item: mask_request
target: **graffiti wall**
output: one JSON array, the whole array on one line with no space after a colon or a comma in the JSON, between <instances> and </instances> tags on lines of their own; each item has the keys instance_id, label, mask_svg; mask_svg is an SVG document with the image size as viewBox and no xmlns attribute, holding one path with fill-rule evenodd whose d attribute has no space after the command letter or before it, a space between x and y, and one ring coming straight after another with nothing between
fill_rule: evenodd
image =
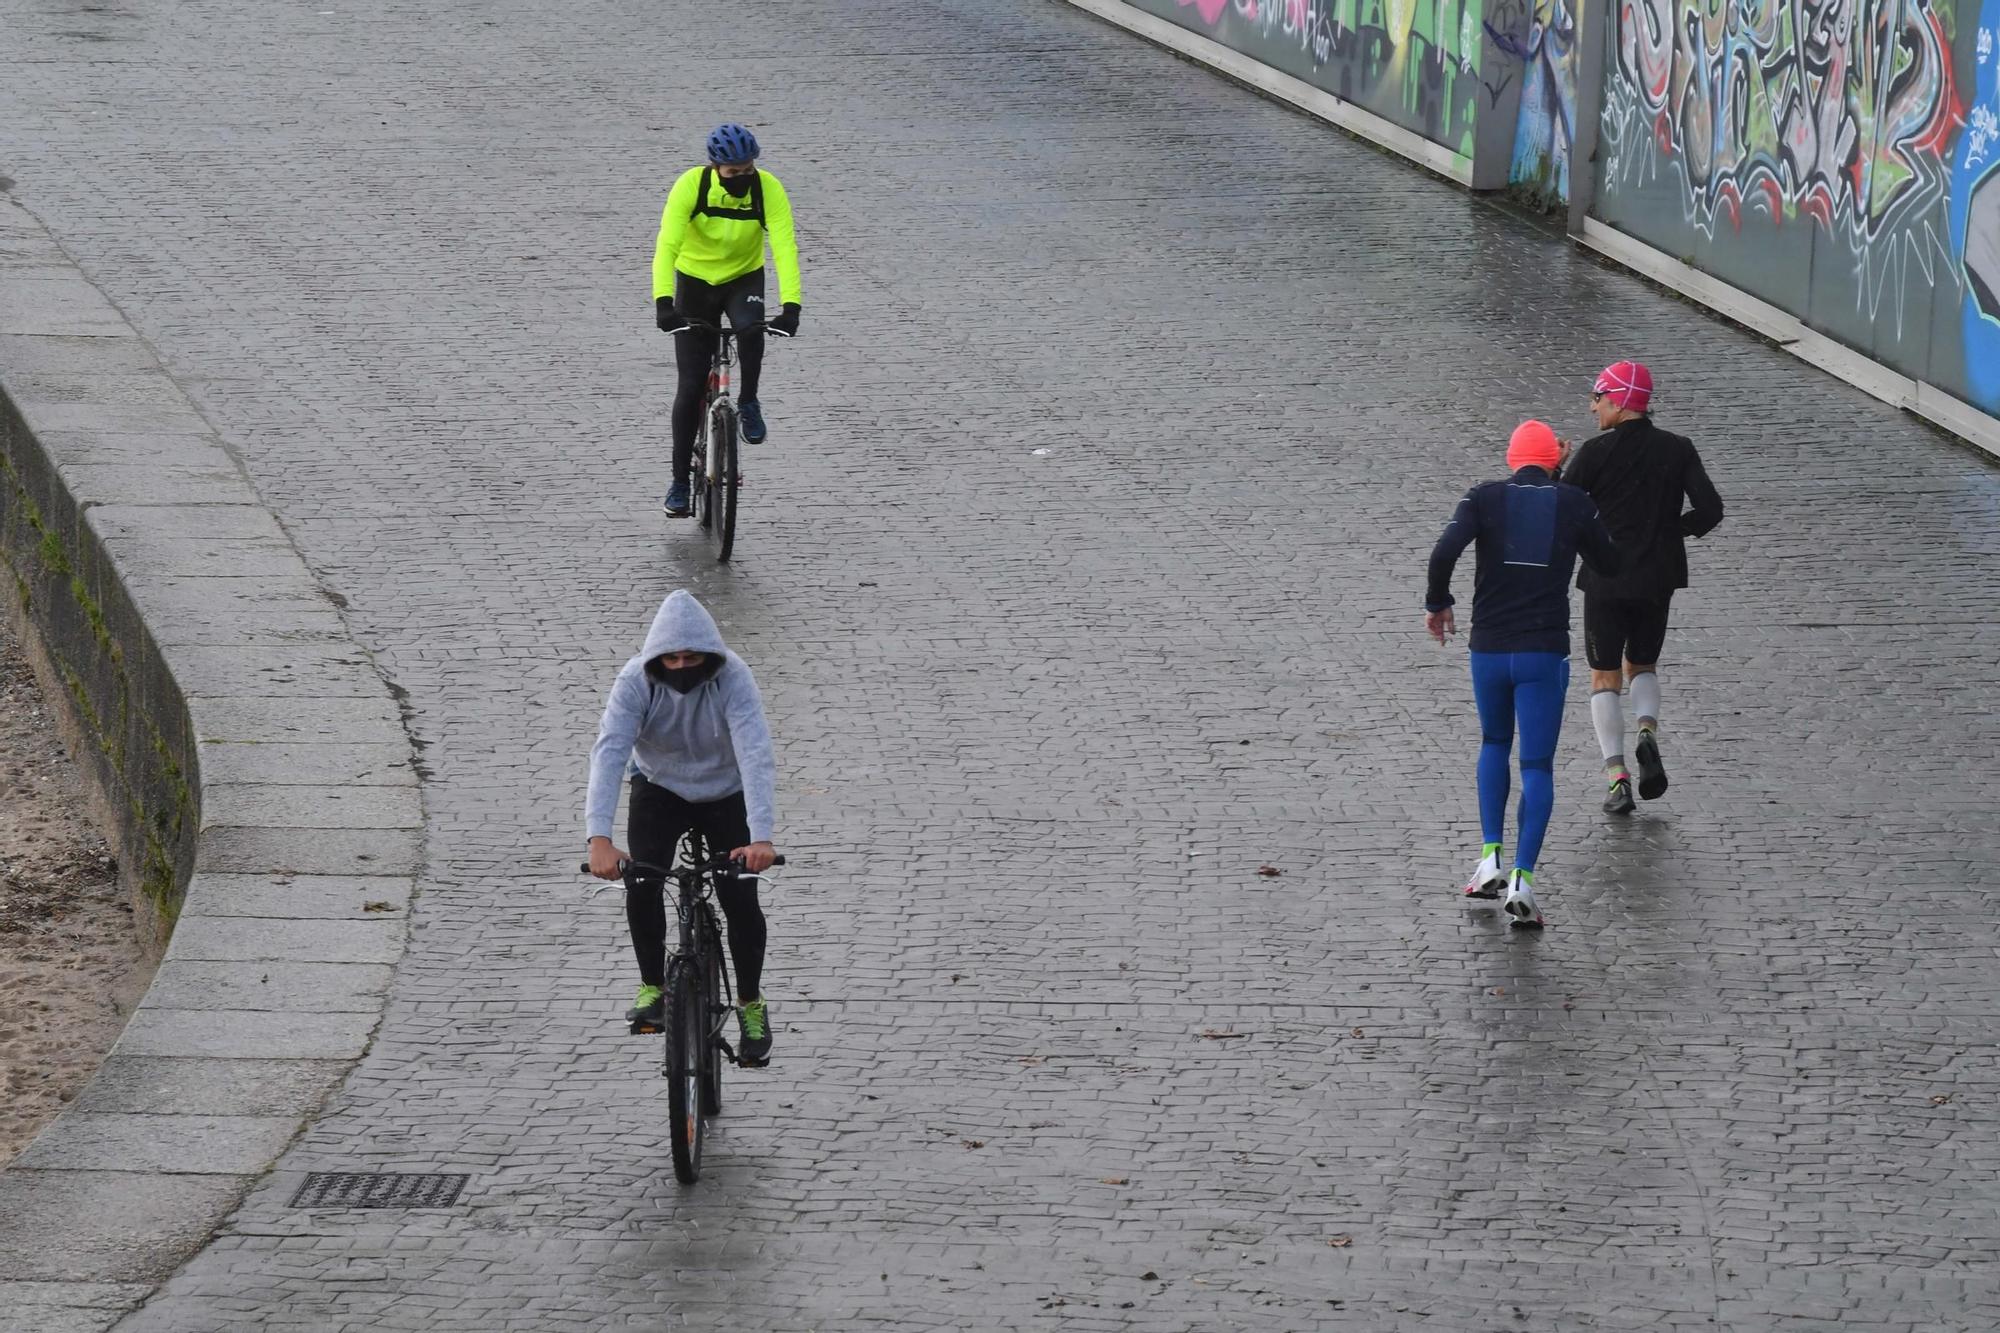
<instances>
[{"instance_id":1,"label":"graffiti wall","mask_svg":"<svg viewBox=\"0 0 2000 1333\"><path fill-rule=\"evenodd\" d=\"M1570 196L1570 160L1574 138L1579 57L1576 0L1491 0L1485 26L1500 56L1518 67L1513 71L1523 82L1518 122L1509 173L1509 182L1549 205L1566 204Z\"/></svg>"},{"instance_id":2,"label":"graffiti wall","mask_svg":"<svg viewBox=\"0 0 2000 1333\"><path fill-rule=\"evenodd\" d=\"M1994 65L2000 60L2000 0L1737 0L1612 0L1593 213L1606 222L1781 308L1903 373L1933 383L1990 411L2000 410L2000 195L1993 173L2000 154Z\"/></svg>"},{"instance_id":3,"label":"graffiti wall","mask_svg":"<svg viewBox=\"0 0 2000 1333\"><path fill-rule=\"evenodd\" d=\"M1469 158L1473 151L1474 123L1482 93L1478 68L1483 38L1481 0L1131 0L1135 7L1166 18L1293 75Z\"/></svg>"},{"instance_id":4,"label":"graffiti wall","mask_svg":"<svg viewBox=\"0 0 2000 1333\"><path fill-rule=\"evenodd\" d=\"M1990 411L2000 411L2000 0L1987 0L1972 40L1975 74L1970 86L1965 130L1961 134L1950 186L1951 248L1959 263L1963 294L1959 312L1967 374L1967 397Z\"/></svg>"}]
</instances>

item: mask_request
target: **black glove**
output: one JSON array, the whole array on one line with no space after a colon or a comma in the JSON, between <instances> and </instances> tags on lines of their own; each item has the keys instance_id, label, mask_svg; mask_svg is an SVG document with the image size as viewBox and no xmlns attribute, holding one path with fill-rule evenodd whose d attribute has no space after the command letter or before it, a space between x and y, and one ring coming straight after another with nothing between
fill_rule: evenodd
<instances>
[{"instance_id":1,"label":"black glove","mask_svg":"<svg viewBox=\"0 0 2000 1333\"><path fill-rule=\"evenodd\" d=\"M661 296L656 298L656 325L661 332L674 332L687 326L687 319L675 312L673 296Z\"/></svg>"},{"instance_id":2,"label":"black glove","mask_svg":"<svg viewBox=\"0 0 2000 1333\"><path fill-rule=\"evenodd\" d=\"M775 319L768 321L768 329L785 337L793 337L797 335L801 311L800 303L789 302L783 304L781 314Z\"/></svg>"}]
</instances>

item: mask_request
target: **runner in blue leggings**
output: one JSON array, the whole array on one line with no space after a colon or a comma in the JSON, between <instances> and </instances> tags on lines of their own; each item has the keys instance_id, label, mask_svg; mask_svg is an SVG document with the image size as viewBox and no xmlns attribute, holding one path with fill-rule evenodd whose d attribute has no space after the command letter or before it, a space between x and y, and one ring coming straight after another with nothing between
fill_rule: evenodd
<instances>
[{"instance_id":1,"label":"runner in blue leggings","mask_svg":"<svg viewBox=\"0 0 2000 1333\"><path fill-rule=\"evenodd\" d=\"M1513 476L1474 487L1461 501L1429 559L1425 625L1441 645L1456 629L1449 584L1458 558L1468 544L1478 543L1470 643L1471 673L1483 740L1476 770L1484 847L1464 894L1476 898L1500 898L1513 926L1540 927L1544 922L1533 892L1534 872L1554 803L1552 769L1569 677L1569 584L1579 553L1596 573L1616 574L1620 558L1590 496L1555 480L1568 449L1542 421L1527 421L1513 432L1506 456ZM1519 730L1521 789L1514 870L1503 876L1500 857L1509 785L1509 755Z\"/></svg>"}]
</instances>

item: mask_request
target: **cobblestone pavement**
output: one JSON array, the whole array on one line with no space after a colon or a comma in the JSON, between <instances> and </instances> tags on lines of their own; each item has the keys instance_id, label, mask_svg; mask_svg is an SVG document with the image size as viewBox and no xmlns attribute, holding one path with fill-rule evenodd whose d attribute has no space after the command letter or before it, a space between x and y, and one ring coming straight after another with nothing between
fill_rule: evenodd
<instances>
[{"instance_id":1,"label":"cobblestone pavement","mask_svg":"<svg viewBox=\"0 0 2000 1333\"><path fill-rule=\"evenodd\" d=\"M1048 0L822 0L777 6L492 3L0 0L0 167L202 403L407 696L428 765L428 875L383 1032L342 1095L207 1251L123 1327L131 1330L980 1329L1989 1329L2000 1319L2000 942L1986 898L2000 871L1992 808L2000 474L1931 430L1431 179ZM1731 518L1697 553L1666 675L1671 797L1625 825L1601 819L1583 690L1573 690L1539 937L1456 898L1473 839L1473 726L1464 662L1420 633L1421 558L1461 489L1498 469L1505 430L1530 411L1582 431L1587 375L1628 353L1654 365L1663 419L1702 441ZM577 891L583 757L605 686L665 590L695 587L760 674L781 745L784 880L773 894L776 1063L737 1078L700 1187L672 1182L652 1047L619 1035L631 975L615 900ZM720 571L659 515L667 348L650 327L647 258L664 185L724 115L752 120L802 213L807 336L774 349L737 564ZM293 1210L301 1171L469 1171L462 1207L409 1214Z\"/></svg>"}]
</instances>

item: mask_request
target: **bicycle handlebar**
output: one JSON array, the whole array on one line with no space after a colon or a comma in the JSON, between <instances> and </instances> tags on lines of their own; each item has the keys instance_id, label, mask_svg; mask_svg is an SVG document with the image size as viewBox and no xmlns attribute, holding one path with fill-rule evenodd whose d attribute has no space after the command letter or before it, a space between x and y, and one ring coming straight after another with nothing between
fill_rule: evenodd
<instances>
[{"instance_id":1,"label":"bicycle handlebar","mask_svg":"<svg viewBox=\"0 0 2000 1333\"><path fill-rule=\"evenodd\" d=\"M676 316L684 321L682 325L668 332L675 333L692 330L698 330L715 334L725 339L736 337L745 332L767 332L780 338L791 338L797 335L775 328L767 319L745 327L726 327L721 324L686 316Z\"/></svg>"},{"instance_id":2,"label":"bicycle handlebar","mask_svg":"<svg viewBox=\"0 0 2000 1333\"><path fill-rule=\"evenodd\" d=\"M625 877L635 871L644 875L665 878L681 872L665 869L643 862L628 860L620 862L620 874ZM742 863L725 855L704 864L690 868L695 874L710 874L733 867L740 867ZM786 858L781 854L773 859L773 867L786 865ZM586 875L591 874L589 861L580 864L580 872Z\"/></svg>"}]
</instances>

